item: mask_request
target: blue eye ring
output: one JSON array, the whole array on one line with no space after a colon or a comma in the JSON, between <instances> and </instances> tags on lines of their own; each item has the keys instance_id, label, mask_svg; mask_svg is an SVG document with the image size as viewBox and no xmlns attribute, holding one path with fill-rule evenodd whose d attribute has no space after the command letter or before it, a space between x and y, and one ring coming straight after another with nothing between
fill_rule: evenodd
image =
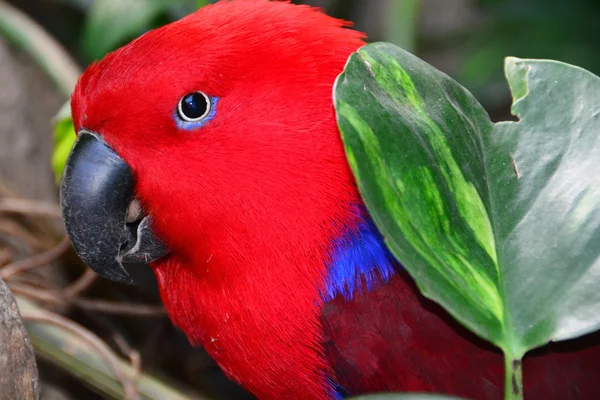
<instances>
[{"instance_id":1,"label":"blue eye ring","mask_svg":"<svg viewBox=\"0 0 600 400\"><path fill-rule=\"evenodd\" d=\"M175 113L174 117L178 127L187 130L195 129L201 127L211 120L216 115L216 105L218 98L210 96L200 91L194 91L186 94L180 98Z\"/></svg>"}]
</instances>

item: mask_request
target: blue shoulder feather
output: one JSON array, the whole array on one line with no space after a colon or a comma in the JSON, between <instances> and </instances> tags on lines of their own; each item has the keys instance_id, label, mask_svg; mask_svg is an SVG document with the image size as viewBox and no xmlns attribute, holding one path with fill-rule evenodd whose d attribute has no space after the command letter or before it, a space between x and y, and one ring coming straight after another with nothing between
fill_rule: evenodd
<instances>
[{"instance_id":1,"label":"blue shoulder feather","mask_svg":"<svg viewBox=\"0 0 600 400\"><path fill-rule=\"evenodd\" d=\"M369 291L375 288L376 284L387 282L395 272L396 261L386 246L383 238L366 212L362 212L363 220L357 227L348 231L333 243L330 263L327 267L326 290L324 294L324 301L332 300L337 294L342 294L347 301L351 300L356 289Z\"/></svg>"}]
</instances>

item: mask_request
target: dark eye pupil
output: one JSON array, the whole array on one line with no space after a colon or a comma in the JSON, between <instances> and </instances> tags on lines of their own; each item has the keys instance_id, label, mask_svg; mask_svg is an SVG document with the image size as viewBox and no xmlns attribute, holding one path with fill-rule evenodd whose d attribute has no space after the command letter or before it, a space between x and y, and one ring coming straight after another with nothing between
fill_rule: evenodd
<instances>
[{"instance_id":1,"label":"dark eye pupil","mask_svg":"<svg viewBox=\"0 0 600 400\"><path fill-rule=\"evenodd\" d=\"M205 96L201 93L195 92L196 93L191 93L184 96L181 101L181 112L183 116L189 119L197 119L205 115L208 109L209 105Z\"/></svg>"}]
</instances>

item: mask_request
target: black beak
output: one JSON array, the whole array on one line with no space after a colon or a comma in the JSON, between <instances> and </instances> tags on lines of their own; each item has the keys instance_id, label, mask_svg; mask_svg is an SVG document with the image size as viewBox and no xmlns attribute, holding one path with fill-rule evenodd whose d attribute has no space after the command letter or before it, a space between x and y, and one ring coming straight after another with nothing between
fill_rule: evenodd
<instances>
[{"instance_id":1,"label":"black beak","mask_svg":"<svg viewBox=\"0 0 600 400\"><path fill-rule=\"evenodd\" d=\"M129 207L135 197L133 176L129 165L114 152L99 135L85 131L81 131L66 163L60 190L62 213L68 235L75 250L84 262L98 274L108 279L121 283L134 283L123 265L130 264L149 263L168 254L167 247L154 234L151 227L151 217L141 213L135 221L126 221Z\"/></svg>"}]
</instances>

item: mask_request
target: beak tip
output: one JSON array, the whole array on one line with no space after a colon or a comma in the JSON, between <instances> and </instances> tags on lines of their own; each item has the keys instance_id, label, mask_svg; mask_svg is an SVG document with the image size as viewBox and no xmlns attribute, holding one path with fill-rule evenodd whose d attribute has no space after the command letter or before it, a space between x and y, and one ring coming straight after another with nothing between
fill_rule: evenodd
<instances>
[{"instance_id":1,"label":"beak tip","mask_svg":"<svg viewBox=\"0 0 600 400\"><path fill-rule=\"evenodd\" d=\"M135 281L131 277L124 269L117 270L115 269L109 271L111 272L105 271L101 276L114 282L121 284L134 285Z\"/></svg>"}]
</instances>

